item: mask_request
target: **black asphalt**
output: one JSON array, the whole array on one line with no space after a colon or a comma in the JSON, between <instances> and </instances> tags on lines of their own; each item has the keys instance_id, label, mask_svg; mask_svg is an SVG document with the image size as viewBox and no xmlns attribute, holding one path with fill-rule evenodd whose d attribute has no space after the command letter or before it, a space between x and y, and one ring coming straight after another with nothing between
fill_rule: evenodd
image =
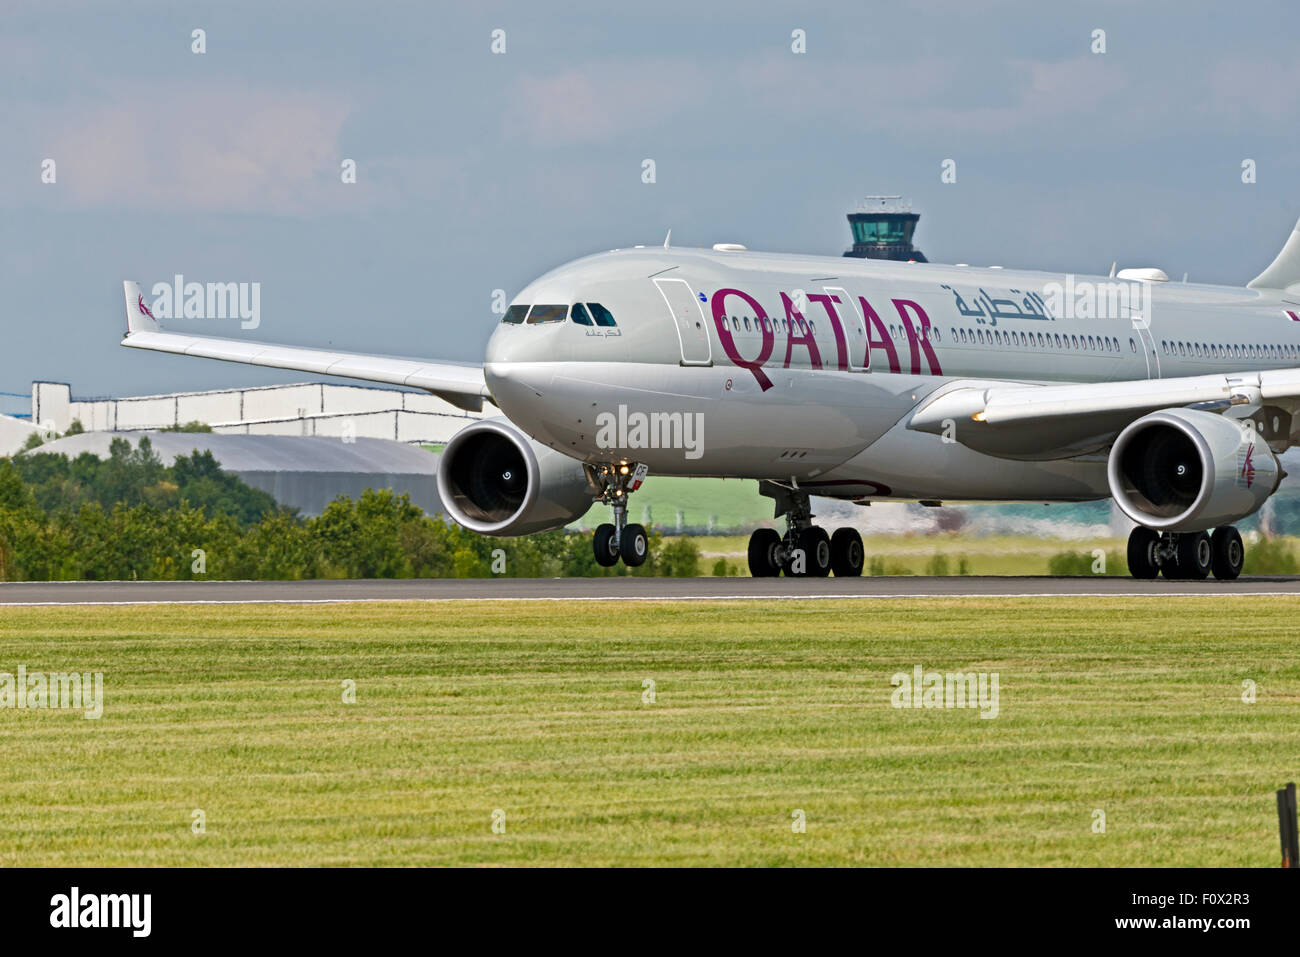
<instances>
[{"instance_id":1,"label":"black asphalt","mask_svg":"<svg viewBox=\"0 0 1300 957\"><path fill-rule=\"evenodd\" d=\"M694 600L717 599L1057 596L1152 596L1258 594L1300 595L1300 577L1243 578L1233 582L1138 581L1119 577L874 577L830 579L667 578L370 580L273 582L68 582L0 583L0 606L159 603L231 603L276 602L296 603L393 600Z\"/></svg>"}]
</instances>

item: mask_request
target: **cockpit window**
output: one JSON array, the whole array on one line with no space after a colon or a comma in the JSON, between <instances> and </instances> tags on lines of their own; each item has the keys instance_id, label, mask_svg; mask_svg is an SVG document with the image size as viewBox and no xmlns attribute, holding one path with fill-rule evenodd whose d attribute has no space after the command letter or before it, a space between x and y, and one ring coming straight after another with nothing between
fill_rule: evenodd
<instances>
[{"instance_id":1,"label":"cockpit window","mask_svg":"<svg viewBox=\"0 0 1300 957\"><path fill-rule=\"evenodd\" d=\"M502 323L515 324L523 323L529 308L529 304L517 304L509 307L503 318Z\"/></svg>"},{"instance_id":2,"label":"cockpit window","mask_svg":"<svg viewBox=\"0 0 1300 957\"><path fill-rule=\"evenodd\" d=\"M535 324L564 321L568 313L568 307L564 305L548 304L534 304L527 318L527 324Z\"/></svg>"},{"instance_id":3,"label":"cockpit window","mask_svg":"<svg viewBox=\"0 0 1300 957\"><path fill-rule=\"evenodd\" d=\"M570 315L571 321L577 324L587 326L593 325L592 319L585 306L579 302L575 302L572 306Z\"/></svg>"},{"instance_id":4,"label":"cockpit window","mask_svg":"<svg viewBox=\"0 0 1300 957\"><path fill-rule=\"evenodd\" d=\"M599 303L586 303L587 307L594 318L596 326L611 327L618 325L609 310Z\"/></svg>"}]
</instances>

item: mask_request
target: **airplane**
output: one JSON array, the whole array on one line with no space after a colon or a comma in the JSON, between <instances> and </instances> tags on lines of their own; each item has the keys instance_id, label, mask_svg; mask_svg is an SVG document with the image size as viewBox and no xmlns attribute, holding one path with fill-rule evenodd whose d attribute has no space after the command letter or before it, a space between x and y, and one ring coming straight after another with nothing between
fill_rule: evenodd
<instances>
[{"instance_id":1,"label":"airplane","mask_svg":"<svg viewBox=\"0 0 1300 957\"><path fill-rule=\"evenodd\" d=\"M502 415L476 420L453 436L442 453L437 484L448 515L465 527L488 536L517 536L565 526L599 503L611 507L611 519L594 530L593 549L600 565L641 565L649 550L645 528L628 520L630 498L648 474L756 479L786 529L760 528L750 538L747 558L753 577L861 576L865 559L862 537L851 527L829 532L813 522L811 495L868 505L875 501L1068 503L1112 498L1135 525L1127 544L1128 569L1136 578L1234 579L1241 573L1245 548L1234 524L1259 510L1285 475L1276 457L1300 437L1300 240L1299 223L1271 265L1244 287L1173 282L1159 269L1124 270L1101 276L757 252L731 242L703 248L640 246L578 258L535 279L514 297L491 336L482 365L346 353L163 331L136 282L125 281L128 347L380 382L426 390L472 412L492 402Z\"/></svg>"}]
</instances>

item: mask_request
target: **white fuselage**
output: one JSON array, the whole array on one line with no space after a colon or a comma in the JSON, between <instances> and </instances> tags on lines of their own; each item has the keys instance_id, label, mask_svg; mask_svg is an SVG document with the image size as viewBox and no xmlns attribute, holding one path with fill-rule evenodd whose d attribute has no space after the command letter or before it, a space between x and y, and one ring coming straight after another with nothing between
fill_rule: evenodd
<instances>
[{"instance_id":1,"label":"white fuselage","mask_svg":"<svg viewBox=\"0 0 1300 957\"><path fill-rule=\"evenodd\" d=\"M581 324L572 320L503 322L492 335L483 372L502 412L534 439L586 462L639 462L656 474L757 478L796 483L807 491L846 498L1075 501L1107 496L1106 461L1099 449L1075 449L1029 461L985 455L937 435L907 429L911 412L939 390L1011 382L1102 382L1289 367L1300 357L1300 324L1288 315L1300 306L1253 289L1068 276L1035 272L731 251L641 248L590 256L554 270L529 285L513 301L521 306L600 303L617 325Z\"/></svg>"}]
</instances>

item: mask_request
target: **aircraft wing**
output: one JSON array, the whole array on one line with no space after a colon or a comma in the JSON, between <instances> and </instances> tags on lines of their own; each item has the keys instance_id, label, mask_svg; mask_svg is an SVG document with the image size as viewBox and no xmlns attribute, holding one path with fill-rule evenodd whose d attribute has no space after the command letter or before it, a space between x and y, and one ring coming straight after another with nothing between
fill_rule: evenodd
<instances>
[{"instance_id":1,"label":"aircraft wing","mask_svg":"<svg viewBox=\"0 0 1300 957\"><path fill-rule=\"evenodd\" d=\"M351 378L421 389L435 394L452 404L468 411L481 411L483 399L492 400L480 365L465 363L437 362L277 345L240 340L164 332L148 310L138 284L128 281L124 283L128 330L121 344L127 347Z\"/></svg>"},{"instance_id":2,"label":"aircraft wing","mask_svg":"<svg viewBox=\"0 0 1300 957\"><path fill-rule=\"evenodd\" d=\"M1253 372L1095 383L1045 384L976 381L956 382L921 403L906 424L910 429L950 436L956 441L983 451L1010 453L1017 457L1049 458L1105 447L1131 420L1164 408L1193 407L1219 413L1240 405L1249 408L1265 404L1279 407L1289 413L1300 411L1300 369L1278 369Z\"/></svg>"}]
</instances>

